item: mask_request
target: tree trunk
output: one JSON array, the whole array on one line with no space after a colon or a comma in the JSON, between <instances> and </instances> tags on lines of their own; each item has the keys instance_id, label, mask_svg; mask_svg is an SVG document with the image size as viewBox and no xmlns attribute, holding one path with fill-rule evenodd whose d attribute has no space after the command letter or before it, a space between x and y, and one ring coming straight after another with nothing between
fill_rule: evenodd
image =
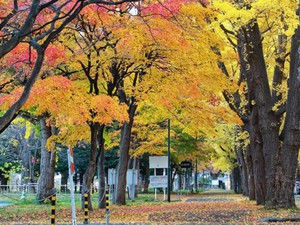
<instances>
[{"instance_id":1,"label":"tree trunk","mask_svg":"<svg viewBox=\"0 0 300 225\"><path fill-rule=\"evenodd\" d=\"M296 181L300 181L300 165L298 164L296 171Z\"/></svg>"},{"instance_id":2,"label":"tree trunk","mask_svg":"<svg viewBox=\"0 0 300 225\"><path fill-rule=\"evenodd\" d=\"M18 114L18 112L26 102L30 94L32 88L38 76L43 64L45 48L47 46L45 46L39 49L38 51L37 58L35 62L34 67L29 78L26 83L23 92L21 96L5 113L0 119L0 133L2 133L16 117Z\"/></svg>"},{"instance_id":3,"label":"tree trunk","mask_svg":"<svg viewBox=\"0 0 300 225\"><path fill-rule=\"evenodd\" d=\"M242 147L236 147L238 148L236 153L237 157L237 161L238 163L239 169L241 180L242 194L246 196L249 196L248 181L248 175L247 168L246 166L244 153Z\"/></svg>"},{"instance_id":4,"label":"tree trunk","mask_svg":"<svg viewBox=\"0 0 300 225\"><path fill-rule=\"evenodd\" d=\"M31 182L30 177L30 171L31 157L31 153L27 144L27 142L25 138L23 137L21 137L22 148L21 155L21 162L22 166L21 171L21 184L26 185Z\"/></svg>"},{"instance_id":5,"label":"tree trunk","mask_svg":"<svg viewBox=\"0 0 300 225\"><path fill-rule=\"evenodd\" d=\"M176 170L175 168L175 173L174 171L171 175L171 186L170 184L171 188L171 190L170 188L171 192L174 190L174 184L175 178L179 171L178 167ZM172 169L172 166L171 167Z\"/></svg>"},{"instance_id":6,"label":"tree trunk","mask_svg":"<svg viewBox=\"0 0 300 225\"><path fill-rule=\"evenodd\" d=\"M300 47L299 43L300 39L300 28L299 25L292 40L291 55L289 85L288 95L286 109L286 114L285 125L283 131L284 142L282 148L282 152L279 156L282 161L282 167L280 172L282 173L282 177L275 177L276 185L276 193L275 191L276 200L270 201L271 206L275 205L282 208L288 208L295 207L295 201L293 192L295 183L295 179L296 171L298 164L298 155L300 144L300 129L299 125L300 117Z\"/></svg>"},{"instance_id":7,"label":"tree trunk","mask_svg":"<svg viewBox=\"0 0 300 225\"><path fill-rule=\"evenodd\" d=\"M83 187L82 189L83 185L83 179L84 173L80 173L79 175L80 183L80 191L82 194Z\"/></svg>"},{"instance_id":8,"label":"tree trunk","mask_svg":"<svg viewBox=\"0 0 300 225\"><path fill-rule=\"evenodd\" d=\"M128 166L129 154L130 144L131 130L133 121L133 117L129 123L124 123L122 127L121 136L120 152L120 156L117 168L116 175L117 176L116 183L115 196L115 200L114 198L116 204L125 205L126 203L126 175Z\"/></svg>"},{"instance_id":9,"label":"tree trunk","mask_svg":"<svg viewBox=\"0 0 300 225\"><path fill-rule=\"evenodd\" d=\"M233 177L232 175L233 183L232 181L233 185L233 189L235 193L240 194L242 193L242 189L241 180L240 171L239 167L235 167L234 169L233 167L232 173Z\"/></svg>"},{"instance_id":10,"label":"tree trunk","mask_svg":"<svg viewBox=\"0 0 300 225\"><path fill-rule=\"evenodd\" d=\"M46 199L53 193L54 183L54 175L55 159L56 153L53 151L48 151L46 148L46 143L48 139L51 135L51 129L50 127L46 125L45 119L40 119L41 131L41 152L40 171L40 175L39 179L38 184L37 198L41 203Z\"/></svg>"},{"instance_id":11,"label":"tree trunk","mask_svg":"<svg viewBox=\"0 0 300 225\"><path fill-rule=\"evenodd\" d=\"M98 135L99 150L98 163L98 175L99 185L98 187L99 191L98 200L99 198L98 204L98 208L104 209L106 207L105 188L105 157L104 141L105 141L103 136L104 128L105 128L104 125L102 125L99 130Z\"/></svg>"},{"instance_id":12,"label":"tree trunk","mask_svg":"<svg viewBox=\"0 0 300 225\"><path fill-rule=\"evenodd\" d=\"M61 190L59 190L63 193L66 193L67 191L67 185L68 173L61 173Z\"/></svg>"},{"instance_id":13,"label":"tree trunk","mask_svg":"<svg viewBox=\"0 0 300 225\"><path fill-rule=\"evenodd\" d=\"M274 174L274 167L275 159L279 149L278 132L279 127L273 112L272 111L272 102L265 63L262 48L260 33L257 22L254 19L240 29L238 33L238 51L241 64L241 69L247 84L248 97L250 117L249 124L247 123L247 129L250 135L250 145L254 179L255 189L255 196L258 204L264 204L268 194L266 188L268 189L265 183L268 180L267 184L274 187L275 183L272 177ZM271 164L265 167L264 163L265 161Z\"/></svg>"},{"instance_id":14,"label":"tree trunk","mask_svg":"<svg viewBox=\"0 0 300 225\"><path fill-rule=\"evenodd\" d=\"M2 174L1 170L0 172L0 184L1 190L5 190L9 189L7 188L8 182L8 178Z\"/></svg>"},{"instance_id":15,"label":"tree trunk","mask_svg":"<svg viewBox=\"0 0 300 225\"><path fill-rule=\"evenodd\" d=\"M181 190L182 188L182 171L183 170L179 171L178 176L178 190Z\"/></svg>"},{"instance_id":16,"label":"tree trunk","mask_svg":"<svg viewBox=\"0 0 300 225\"><path fill-rule=\"evenodd\" d=\"M249 200L255 200L255 185L253 169L253 163L251 151L250 146L247 146L246 149L246 163L247 167L248 181L248 186L249 196L248 194Z\"/></svg>"},{"instance_id":17,"label":"tree trunk","mask_svg":"<svg viewBox=\"0 0 300 225\"><path fill-rule=\"evenodd\" d=\"M286 179L282 166L282 147L279 138L279 126L280 124L275 113L272 109L273 106L266 68L259 29L257 22L254 20L245 27L247 36L247 44L248 60L253 76L247 79L251 79L251 87L254 91L255 97L255 106L257 107L259 123L259 129L262 137L264 158L267 163L265 166L266 192L265 198L266 202L265 206L268 208L279 207L291 207L290 203L292 202L293 196L289 196L290 199L284 199L286 196L281 195L280 190L283 186L281 182ZM286 206L283 202L287 202Z\"/></svg>"},{"instance_id":18,"label":"tree trunk","mask_svg":"<svg viewBox=\"0 0 300 225\"><path fill-rule=\"evenodd\" d=\"M119 161L116 172L116 183L114 203L122 205L126 205L126 177L128 165L131 136L132 126L133 126L134 118L137 107L136 101L134 97L127 98L124 87L124 81L121 81L119 85L120 85L118 93L118 97L121 103L124 103L128 105L128 112L129 122L124 122L121 130L120 153ZM138 77L138 73L136 73L133 80L133 86L136 86L137 81Z\"/></svg>"},{"instance_id":19,"label":"tree trunk","mask_svg":"<svg viewBox=\"0 0 300 225\"><path fill-rule=\"evenodd\" d=\"M256 203L259 205L264 205L265 203L266 188L265 169L265 162L263 152L263 145L258 122L258 114L257 107L253 106L251 114L250 123L250 147L252 159L253 171L255 187L255 195Z\"/></svg>"},{"instance_id":20,"label":"tree trunk","mask_svg":"<svg viewBox=\"0 0 300 225\"><path fill-rule=\"evenodd\" d=\"M249 69L249 64L247 56L249 51L252 51L247 48L247 44L248 39L247 35L247 31L249 31L248 27L242 27L238 32L238 40L237 51L239 56L240 66L240 82L245 81L247 84L247 90L244 97L248 100L248 104L246 107L247 114L240 116L243 120L244 124L242 129L247 131L250 137L255 138L255 136L252 132L250 127L254 125L252 124L251 119L255 118L252 113L253 108L253 104L255 104L255 92L252 81L253 79L253 71L251 67ZM256 198L255 176L254 172L256 164L253 163L260 159L255 158L254 160L253 150L250 142L250 146L246 146L246 161L248 177L248 182L249 200L255 200ZM239 95L236 106L238 109L240 104L241 98Z\"/></svg>"},{"instance_id":21,"label":"tree trunk","mask_svg":"<svg viewBox=\"0 0 300 225\"><path fill-rule=\"evenodd\" d=\"M82 209L84 209L84 194L87 193L88 193L88 208L89 210L93 210L91 200L91 195L90 191L91 189L91 185L93 181L96 169L97 163L97 134L100 127L99 123L93 123L90 125L91 135L91 148L89 160L89 164L83 176L82 191Z\"/></svg>"}]
</instances>

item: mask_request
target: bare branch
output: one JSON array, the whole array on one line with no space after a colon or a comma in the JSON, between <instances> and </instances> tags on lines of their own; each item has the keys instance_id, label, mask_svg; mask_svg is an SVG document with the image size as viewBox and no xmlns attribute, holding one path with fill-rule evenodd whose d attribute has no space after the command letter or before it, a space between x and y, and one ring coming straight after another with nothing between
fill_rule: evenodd
<instances>
[{"instance_id":1,"label":"bare branch","mask_svg":"<svg viewBox=\"0 0 300 225\"><path fill-rule=\"evenodd\" d=\"M33 0L32 3L29 14L28 15L23 25L20 29L19 32L12 36L12 38L0 46L0 58L1 58L9 52L14 48L15 48L20 41L25 37L22 35L28 32L28 30L31 30L35 20L39 12L39 6L40 0Z\"/></svg>"},{"instance_id":2,"label":"bare branch","mask_svg":"<svg viewBox=\"0 0 300 225\"><path fill-rule=\"evenodd\" d=\"M236 36L236 34L232 31L231 31L226 28L225 27L223 24L220 24L220 27L224 32L226 36L228 41L232 44L232 46L236 47L238 45L236 44L235 44L229 35L229 34L232 35Z\"/></svg>"}]
</instances>

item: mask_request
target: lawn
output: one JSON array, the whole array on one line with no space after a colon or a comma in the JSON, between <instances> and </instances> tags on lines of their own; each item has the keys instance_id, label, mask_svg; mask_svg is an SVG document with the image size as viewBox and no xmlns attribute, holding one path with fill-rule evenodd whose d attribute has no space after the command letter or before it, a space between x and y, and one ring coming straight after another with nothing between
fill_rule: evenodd
<instances>
[{"instance_id":1,"label":"lawn","mask_svg":"<svg viewBox=\"0 0 300 225\"><path fill-rule=\"evenodd\" d=\"M262 206L258 206L253 202L248 201L245 197L228 192L212 191L203 193L195 194L185 194L181 196L174 194L171 197L171 203L165 202L162 195L158 195L158 199L156 201L153 195L148 195L140 194L138 198L134 201L128 201L126 206L111 205L109 220L113 223L125 223L158 224L270 224L259 220L263 218L275 218L300 217L300 209L286 210L265 210ZM50 224L50 204L37 204L33 198L27 197L26 201L19 201L21 199L0 195L1 201L10 201L15 204L4 208L0 208L0 224ZM71 209L70 200L68 195L57 195L56 220L56 224L71 224ZM89 215L89 223L105 223L105 209L98 209L94 209ZM77 216L77 222L83 223L84 214L80 207L79 195L76 200ZM96 195L93 199L94 208L98 205ZM298 224L292 220L291 222L282 222L279 224Z\"/></svg>"}]
</instances>

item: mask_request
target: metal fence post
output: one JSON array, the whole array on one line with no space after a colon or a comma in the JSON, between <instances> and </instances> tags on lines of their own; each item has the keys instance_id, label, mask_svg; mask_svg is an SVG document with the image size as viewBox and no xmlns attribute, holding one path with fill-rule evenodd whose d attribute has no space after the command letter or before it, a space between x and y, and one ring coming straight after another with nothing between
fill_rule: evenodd
<instances>
[{"instance_id":1,"label":"metal fence post","mask_svg":"<svg viewBox=\"0 0 300 225\"><path fill-rule=\"evenodd\" d=\"M55 192L51 198L51 225L55 225L55 210L56 198L56 194Z\"/></svg>"},{"instance_id":2,"label":"metal fence post","mask_svg":"<svg viewBox=\"0 0 300 225\"><path fill-rule=\"evenodd\" d=\"M109 225L109 192L107 188L106 191L106 225Z\"/></svg>"},{"instance_id":3,"label":"metal fence post","mask_svg":"<svg viewBox=\"0 0 300 225\"><path fill-rule=\"evenodd\" d=\"M89 223L88 220L89 219L88 212L88 193L85 193L84 196L84 224L88 224Z\"/></svg>"}]
</instances>

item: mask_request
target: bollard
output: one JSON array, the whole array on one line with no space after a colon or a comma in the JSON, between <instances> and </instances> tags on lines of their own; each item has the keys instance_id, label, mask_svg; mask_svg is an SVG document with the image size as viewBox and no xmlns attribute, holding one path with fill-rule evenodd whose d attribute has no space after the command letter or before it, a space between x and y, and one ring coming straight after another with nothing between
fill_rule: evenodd
<instances>
[{"instance_id":1,"label":"bollard","mask_svg":"<svg viewBox=\"0 0 300 225\"><path fill-rule=\"evenodd\" d=\"M106 192L106 225L109 225L109 194L107 189Z\"/></svg>"},{"instance_id":2,"label":"bollard","mask_svg":"<svg viewBox=\"0 0 300 225\"><path fill-rule=\"evenodd\" d=\"M54 195L51 197L51 225L55 225L55 208L56 198L56 194L52 194Z\"/></svg>"},{"instance_id":3,"label":"bollard","mask_svg":"<svg viewBox=\"0 0 300 225\"><path fill-rule=\"evenodd\" d=\"M88 224L88 193L85 193L84 196L84 224Z\"/></svg>"}]
</instances>

